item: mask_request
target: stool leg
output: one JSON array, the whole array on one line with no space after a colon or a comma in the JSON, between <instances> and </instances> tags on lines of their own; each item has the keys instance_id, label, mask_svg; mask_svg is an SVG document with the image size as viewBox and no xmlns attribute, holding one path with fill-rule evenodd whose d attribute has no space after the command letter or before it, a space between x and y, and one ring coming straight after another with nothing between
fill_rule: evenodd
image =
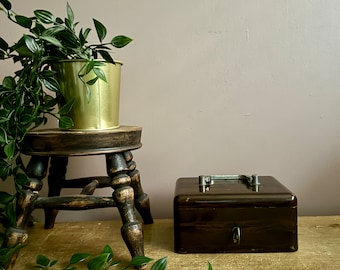
<instances>
[{"instance_id":1,"label":"stool leg","mask_svg":"<svg viewBox=\"0 0 340 270\"><path fill-rule=\"evenodd\" d=\"M107 168L107 172L111 179L111 186L114 190L113 194L112 194L120 214L123 224L121 229L121 233L126 245L129 250L132 257L137 256L144 256L144 246L143 233L142 226L136 217L134 209L134 192L131 186L131 178L126 173L128 169L124 156L120 153L116 154L106 154Z\"/></svg>"},{"instance_id":2,"label":"stool leg","mask_svg":"<svg viewBox=\"0 0 340 270\"><path fill-rule=\"evenodd\" d=\"M140 174L138 170L134 170L129 174L131 178L131 184L134 190L135 198L135 206L138 211L142 217L144 222L144 224L152 224L153 220L152 215L150 209L150 203L148 195L145 193L143 191L140 180Z\"/></svg>"},{"instance_id":3,"label":"stool leg","mask_svg":"<svg viewBox=\"0 0 340 270\"><path fill-rule=\"evenodd\" d=\"M40 157L32 156L26 169L26 173L29 178L29 181L17 186L21 192L17 192L16 205L16 220L15 224L12 224L12 227L8 228L6 232L6 236L4 240L4 247L12 247L18 244L24 243L28 236L26 231L26 227L29 219L34 208L35 201L38 197L38 191L40 191L42 187L42 180L46 175L47 168L48 162L48 158ZM5 269L12 269L16 260L17 254L11 257L11 262L6 267Z\"/></svg>"},{"instance_id":4,"label":"stool leg","mask_svg":"<svg viewBox=\"0 0 340 270\"><path fill-rule=\"evenodd\" d=\"M56 196L60 196L61 191L62 187L62 183L65 181L65 177L67 168L68 161L68 157L51 157L49 174L48 179L48 197ZM55 223L56 217L59 211L56 209L50 208L46 208L44 209L45 215L45 226L44 224L45 229L49 229L53 228Z\"/></svg>"},{"instance_id":5,"label":"stool leg","mask_svg":"<svg viewBox=\"0 0 340 270\"><path fill-rule=\"evenodd\" d=\"M133 156L130 150L123 153L125 158L127 162L129 170L129 173L128 173L131 178L131 185L134 191L134 198L135 206L138 211L142 217L144 222L144 224L151 224L153 223L153 219L151 213L150 207L150 203L148 195L143 191L140 178L140 174L138 170L136 168L136 164L133 160Z\"/></svg>"}]
</instances>

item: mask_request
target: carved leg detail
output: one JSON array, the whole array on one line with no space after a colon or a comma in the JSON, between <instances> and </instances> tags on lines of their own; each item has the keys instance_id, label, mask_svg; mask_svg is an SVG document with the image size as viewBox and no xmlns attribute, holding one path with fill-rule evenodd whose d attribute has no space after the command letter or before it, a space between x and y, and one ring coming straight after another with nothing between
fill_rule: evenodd
<instances>
[{"instance_id":1,"label":"carved leg detail","mask_svg":"<svg viewBox=\"0 0 340 270\"><path fill-rule=\"evenodd\" d=\"M65 177L67 168L68 161L68 157L51 157L50 167L48 179L48 197L56 196L60 196L63 181L65 181ZM45 229L50 229L54 227L56 217L58 213L57 209L50 208L46 208L44 209L45 215L45 226L44 224Z\"/></svg>"},{"instance_id":2,"label":"carved leg detail","mask_svg":"<svg viewBox=\"0 0 340 270\"><path fill-rule=\"evenodd\" d=\"M40 191L42 187L42 180L46 175L48 163L48 157L39 157L33 156L30 160L29 164L27 165L26 172L29 178L29 182L21 186L22 190L17 193L17 204L16 211L17 217L16 228L21 229L25 229L32 212L34 209L34 204L38 196L38 191Z\"/></svg>"},{"instance_id":3,"label":"carved leg detail","mask_svg":"<svg viewBox=\"0 0 340 270\"><path fill-rule=\"evenodd\" d=\"M121 231L122 236L130 252L131 256L144 256L144 246L143 233L142 226L136 217L134 209L134 191L131 186L131 178L126 174L128 171L128 166L126 162L125 158L123 154L110 154L106 155L107 165L107 170L108 174L111 178L111 185L114 190L113 194L113 198L120 213L123 224Z\"/></svg>"},{"instance_id":4,"label":"carved leg detail","mask_svg":"<svg viewBox=\"0 0 340 270\"><path fill-rule=\"evenodd\" d=\"M9 228L6 232L6 239L5 247L13 247L17 244L20 243L24 243L28 237L26 230L22 229L13 228ZM6 269L10 270L14 269L15 263L18 255L18 251L17 253L13 254L9 262L5 267L4 269Z\"/></svg>"},{"instance_id":5,"label":"carved leg detail","mask_svg":"<svg viewBox=\"0 0 340 270\"><path fill-rule=\"evenodd\" d=\"M122 222L123 220L123 225L121 229L121 233L124 240L129 250L132 257L138 255L144 255L143 238L143 233L142 226L136 218L134 210L133 199L133 189L128 186L116 189L113 193L113 197L116 203L121 216Z\"/></svg>"},{"instance_id":6,"label":"carved leg detail","mask_svg":"<svg viewBox=\"0 0 340 270\"><path fill-rule=\"evenodd\" d=\"M131 181L131 185L134 190L135 202L135 206L138 211L142 217L144 222L144 224L151 224L153 223L153 219L150 208L150 203L148 195L144 193L142 188L140 178L140 174L138 170L135 170L130 173Z\"/></svg>"},{"instance_id":7,"label":"carved leg detail","mask_svg":"<svg viewBox=\"0 0 340 270\"><path fill-rule=\"evenodd\" d=\"M123 225L121 229L122 238L123 238L130 252L131 256L131 257L138 256L144 256L144 242L142 225L138 222L132 223L131 221L131 223Z\"/></svg>"},{"instance_id":8,"label":"carved leg detail","mask_svg":"<svg viewBox=\"0 0 340 270\"><path fill-rule=\"evenodd\" d=\"M138 170L136 168L136 164L133 160L133 156L131 152L127 151L123 153L128 166L129 173L128 173L131 178L131 185L134 190L134 198L135 206L138 211L142 217L144 222L144 224L151 224L153 223L153 219L151 213L150 207L150 203L148 195L143 191L140 178L140 174Z\"/></svg>"},{"instance_id":9,"label":"carved leg detail","mask_svg":"<svg viewBox=\"0 0 340 270\"><path fill-rule=\"evenodd\" d=\"M46 175L48 160L48 158L37 157L33 156L30 161L26 169L26 173L30 180L17 188L21 188L20 192L17 192L16 205L16 223L6 231L6 236L4 240L4 247L13 247L18 244L23 244L28 237L26 230L27 224L32 212L34 209L34 204L38 196L38 191L40 191L42 187L42 178ZM11 260L5 269L11 269L13 268L18 254L17 253L12 256Z\"/></svg>"}]
</instances>

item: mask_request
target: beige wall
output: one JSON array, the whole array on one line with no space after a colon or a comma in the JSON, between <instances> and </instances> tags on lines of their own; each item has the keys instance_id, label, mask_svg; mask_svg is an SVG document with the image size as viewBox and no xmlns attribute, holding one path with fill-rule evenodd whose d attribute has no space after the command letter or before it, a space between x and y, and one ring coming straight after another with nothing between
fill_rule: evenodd
<instances>
[{"instance_id":1,"label":"beige wall","mask_svg":"<svg viewBox=\"0 0 340 270\"><path fill-rule=\"evenodd\" d=\"M115 56L124 62L123 70L121 104L121 124L139 125L143 127L143 148L135 152L135 159L141 172L145 191L150 195L154 217L168 217L172 215L172 201L176 179L185 176L197 176L201 174L222 174L226 173L272 175L296 193L299 200L299 215L312 215L340 214L340 44L340 1L295 0L235 0L115 1L110 0L84 1L69 0L79 20L90 26L92 16L109 26L110 35L125 34L134 38L133 43L124 49L116 52ZM69 177L106 173L103 157L71 159ZM15 9L26 14L34 9L47 8L59 16L64 16L66 1L17 1L12 1ZM59 219L111 218L113 209L106 209L87 212L63 212ZM1 36L18 37L21 33L1 16ZM2 78L14 69L8 64L1 63L0 74ZM101 194L111 194L111 190L102 190Z\"/></svg>"}]
</instances>

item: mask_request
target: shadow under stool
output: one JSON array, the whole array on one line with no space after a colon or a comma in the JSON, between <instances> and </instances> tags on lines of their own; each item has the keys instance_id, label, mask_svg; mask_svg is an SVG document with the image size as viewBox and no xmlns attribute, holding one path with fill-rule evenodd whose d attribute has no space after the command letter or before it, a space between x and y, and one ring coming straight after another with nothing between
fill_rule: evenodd
<instances>
[{"instance_id":1,"label":"shadow under stool","mask_svg":"<svg viewBox=\"0 0 340 270\"><path fill-rule=\"evenodd\" d=\"M136 168L131 151L142 147L141 138L142 128L133 126L122 126L116 129L96 131L65 131L57 129L47 129L30 132L26 135L24 155L32 156L26 168L26 172L29 178L29 182L22 185L21 197L18 201L17 220L17 232L26 233L25 229L29 218L33 210L37 208L43 208L45 212L45 229L53 228L57 214L59 210L82 210L109 207L117 207L122 220L121 234L132 257L137 255L144 256L144 246L142 224L136 219L135 207L142 217L144 224L149 224L153 223L148 195L142 189L139 172ZM69 156L86 156L88 155L105 155L106 159L107 176L89 177L69 180L65 178ZM42 180L47 174L47 170L49 163L48 186L48 197L40 197L38 192L42 189ZM110 186L113 190L112 196L106 197L93 195L96 188L102 188ZM70 196L60 196L62 188L81 188L81 194Z\"/></svg>"}]
</instances>

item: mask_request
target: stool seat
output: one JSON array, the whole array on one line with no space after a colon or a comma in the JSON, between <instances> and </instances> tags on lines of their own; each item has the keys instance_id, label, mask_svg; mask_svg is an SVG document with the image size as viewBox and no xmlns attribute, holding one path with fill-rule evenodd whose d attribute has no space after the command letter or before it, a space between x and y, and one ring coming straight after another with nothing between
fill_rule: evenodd
<instances>
[{"instance_id":1,"label":"stool seat","mask_svg":"<svg viewBox=\"0 0 340 270\"><path fill-rule=\"evenodd\" d=\"M16 227L9 230L8 237L8 246L12 246L17 243L21 243L27 238L26 227L32 211L37 208L43 208L45 212L45 229L53 228L57 214L59 210L82 210L107 207L117 207L123 223L121 230L122 236L132 257L144 255L144 245L142 225L136 217L135 208L138 210L145 224L153 223L148 195L142 189L139 172L136 167L131 151L142 147L141 138L142 128L135 126L122 126L115 129L88 131L49 129L38 130L27 133L23 145L22 153L31 156L29 163L24 170L29 178L28 182L22 181L20 186L22 190L18 192L17 205L17 218ZM103 155L106 157L107 175L86 177L77 179L65 179L69 156ZM95 188L111 187L113 191L112 197L94 196ZM47 174L47 167L49 167L48 180L48 197L38 196L43 184L42 180ZM62 188L81 188L82 193L70 196L60 196Z\"/></svg>"},{"instance_id":2,"label":"stool seat","mask_svg":"<svg viewBox=\"0 0 340 270\"><path fill-rule=\"evenodd\" d=\"M118 128L113 129L94 131L90 130L86 131L51 129L47 129L32 131L27 134L24 141L22 153L28 155L51 156L55 155L62 156L74 156L93 155L120 152L137 149L141 147L141 138L142 128L135 126L122 126Z\"/></svg>"}]
</instances>

